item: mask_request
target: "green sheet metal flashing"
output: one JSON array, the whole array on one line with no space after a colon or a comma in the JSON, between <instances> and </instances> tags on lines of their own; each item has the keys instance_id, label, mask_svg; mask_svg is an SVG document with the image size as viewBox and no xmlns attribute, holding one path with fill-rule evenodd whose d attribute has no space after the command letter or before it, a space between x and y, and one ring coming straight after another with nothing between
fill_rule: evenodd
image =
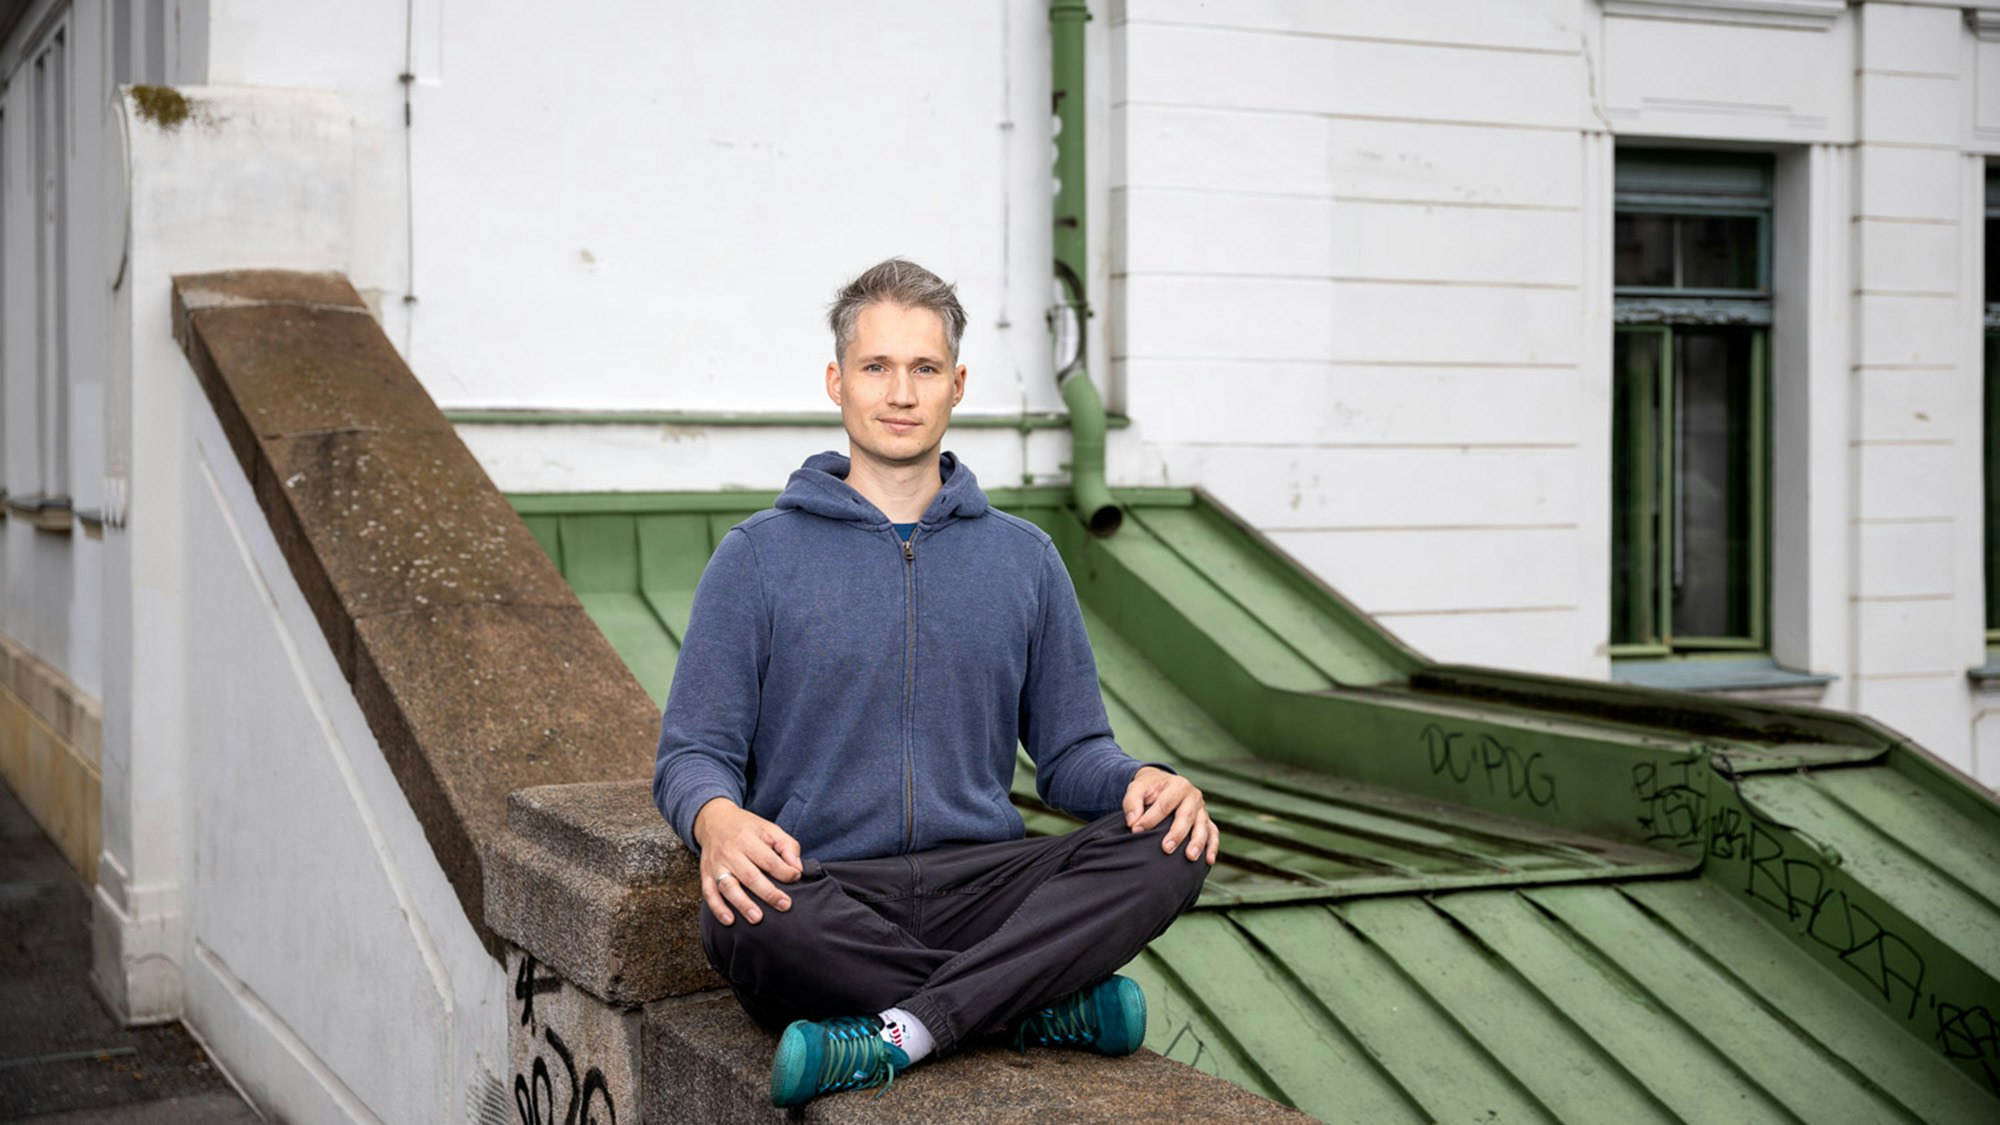
<instances>
[{"instance_id":1,"label":"green sheet metal flashing","mask_svg":"<svg viewBox=\"0 0 2000 1125\"><path fill-rule=\"evenodd\" d=\"M842 423L837 412L696 412L637 410L584 410L532 408L461 408L442 411L447 419L457 425L613 425L736 428L839 428ZM1071 428L1071 415L1057 412L1030 412L1019 414L955 414L949 426L961 429L1005 429L1025 432ZM1108 429L1121 429L1130 425L1130 419L1122 415L1106 415L1105 424Z\"/></svg>"},{"instance_id":2,"label":"green sheet metal flashing","mask_svg":"<svg viewBox=\"0 0 2000 1125\"><path fill-rule=\"evenodd\" d=\"M1829 685L1838 678L1831 675L1799 672L1779 667L1770 656L1744 656L1728 653L1707 653L1653 658L1613 659L1612 677L1615 682L1695 692L1737 691L1771 688L1799 688Z\"/></svg>"},{"instance_id":3,"label":"green sheet metal flashing","mask_svg":"<svg viewBox=\"0 0 2000 1125\"><path fill-rule=\"evenodd\" d=\"M522 516L539 515L709 513L741 513L744 517L773 505L778 493L766 490L727 490L706 492L510 493L507 499ZM1026 488L1004 487L986 489L989 500L995 507L1011 512L1059 508L1068 501L1069 490L1058 485ZM1123 504L1170 509L1193 508L1198 502L1198 490L1167 487L1139 487L1114 489L1114 497Z\"/></svg>"}]
</instances>

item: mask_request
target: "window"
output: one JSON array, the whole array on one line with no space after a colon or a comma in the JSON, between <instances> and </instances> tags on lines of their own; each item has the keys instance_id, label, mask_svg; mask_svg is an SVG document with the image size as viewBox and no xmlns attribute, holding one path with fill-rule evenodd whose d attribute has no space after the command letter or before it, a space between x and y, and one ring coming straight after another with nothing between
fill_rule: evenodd
<instances>
[{"instance_id":1,"label":"window","mask_svg":"<svg viewBox=\"0 0 2000 1125\"><path fill-rule=\"evenodd\" d=\"M1989 168L1986 182L1984 246L1984 467L1986 631L1988 647L2000 646L2000 170Z\"/></svg>"},{"instance_id":2,"label":"window","mask_svg":"<svg viewBox=\"0 0 2000 1125\"><path fill-rule=\"evenodd\" d=\"M1618 154L1614 227L1613 470L1611 633L1613 656L1660 656L1707 651L1752 651L1765 649L1768 570L1767 470L1772 168L1770 157L1635 150Z\"/></svg>"}]
</instances>

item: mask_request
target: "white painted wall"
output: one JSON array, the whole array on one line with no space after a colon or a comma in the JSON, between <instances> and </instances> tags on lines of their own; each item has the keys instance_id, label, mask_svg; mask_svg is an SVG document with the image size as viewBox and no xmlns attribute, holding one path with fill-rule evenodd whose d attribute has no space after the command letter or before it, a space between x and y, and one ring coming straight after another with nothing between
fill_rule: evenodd
<instances>
[{"instance_id":1,"label":"white painted wall","mask_svg":"<svg viewBox=\"0 0 2000 1125\"><path fill-rule=\"evenodd\" d=\"M357 239L371 180L358 159L380 140L331 93L193 87L196 118L171 134L122 112L114 120L114 156L129 178L129 196L112 209L131 248L113 299L116 348L130 357L129 523L106 533L113 584L129 591L119 653L131 690L107 706L105 861L97 900L98 981L107 993L150 1018L183 1016L265 1112L290 1120L467 1121L488 1087L507 1075L503 971L478 940L375 741L169 328L170 275L249 264L344 270L367 277L380 250Z\"/></svg>"},{"instance_id":2,"label":"white painted wall","mask_svg":"<svg viewBox=\"0 0 2000 1125\"><path fill-rule=\"evenodd\" d=\"M1135 425L1114 448L1125 480L1205 484L1421 650L1439 657L1602 677L1607 671L1610 176L1616 143L1746 147L1778 154L1774 652L1786 666L1840 676L1826 700L1880 717L1990 783L2000 780L2000 743L1974 751L1979 701L1964 672L1982 662L1978 435L1979 177L2000 136L2000 44L1978 43L1960 5L1882 2L1791 7L1622 3L1612 16L1591 0L1208 4L1192 0L1126 0L1113 14L1111 361Z\"/></svg>"}]
</instances>

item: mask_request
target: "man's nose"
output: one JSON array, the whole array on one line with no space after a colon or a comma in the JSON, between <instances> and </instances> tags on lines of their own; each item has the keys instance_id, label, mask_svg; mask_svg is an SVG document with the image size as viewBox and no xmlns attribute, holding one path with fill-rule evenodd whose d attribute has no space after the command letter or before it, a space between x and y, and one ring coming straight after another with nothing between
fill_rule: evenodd
<instances>
[{"instance_id":1,"label":"man's nose","mask_svg":"<svg viewBox=\"0 0 2000 1125\"><path fill-rule=\"evenodd\" d=\"M914 376L906 369L897 373L890 381L889 398L891 403L898 406L915 405L917 401Z\"/></svg>"}]
</instances>

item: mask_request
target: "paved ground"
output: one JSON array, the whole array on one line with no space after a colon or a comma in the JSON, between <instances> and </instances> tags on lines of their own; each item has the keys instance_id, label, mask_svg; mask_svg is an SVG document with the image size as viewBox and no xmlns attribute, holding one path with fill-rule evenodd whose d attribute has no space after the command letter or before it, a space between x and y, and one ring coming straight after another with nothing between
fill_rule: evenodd
<instances>
[{"instance_id":1,"label":"paved ground","mask_svg":"<svg viewBox=\"0 0 2000 1125\"><path fill-rule=\"evenodd\" d=\"M0 958L7 964L0 971L0 1121L32 1119L39 1125L92 1122L133 1123L254 1122L259 1120L180 1024L130 1029L118 1026L87 985L90 960L90 907L87 889L4 783L0 783Z\"/></svg>"}]
</instances>

